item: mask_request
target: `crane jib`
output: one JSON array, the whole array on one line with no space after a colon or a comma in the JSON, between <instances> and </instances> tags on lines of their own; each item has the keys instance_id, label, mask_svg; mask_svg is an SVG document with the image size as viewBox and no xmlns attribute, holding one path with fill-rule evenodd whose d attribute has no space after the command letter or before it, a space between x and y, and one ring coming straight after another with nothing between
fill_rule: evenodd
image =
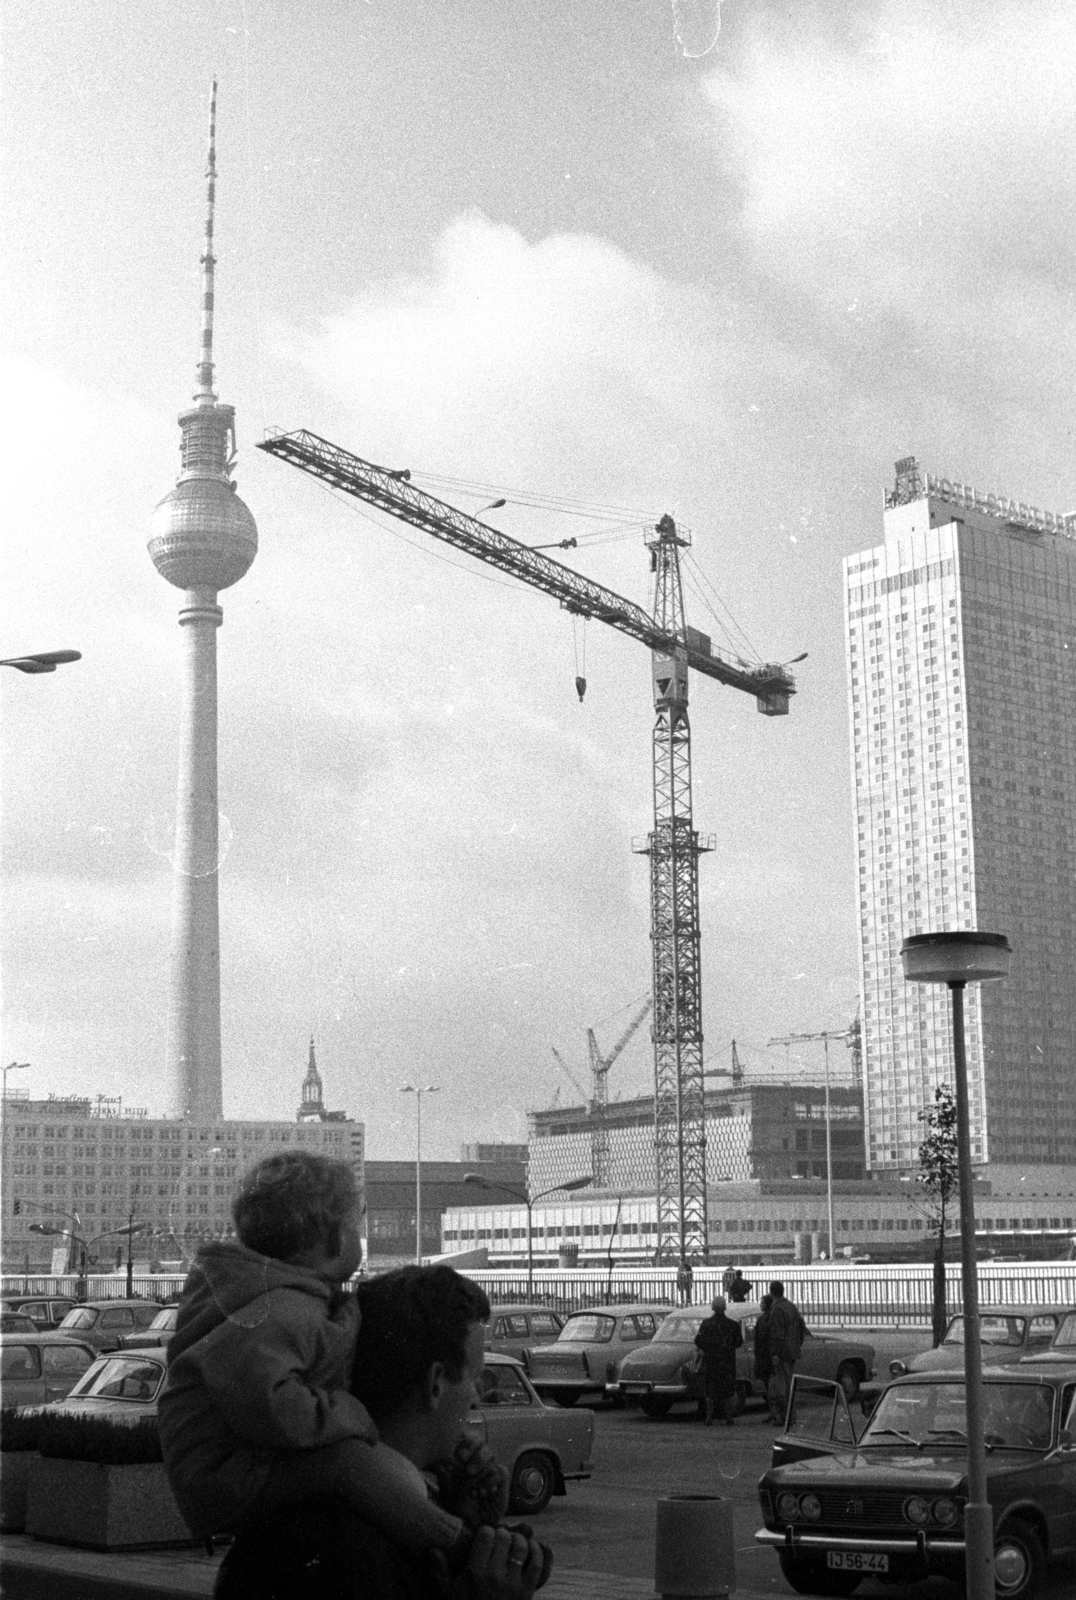
<instances>
[{"instance_id":1,"label":"crane jib","mask_svg":"<svg viewBox=\"0 0 1076 1600\"><path fill-rule=\"evenodd\" d=\"M680 655L696 671L757 696L760 709L769 714L783 714L795 686L791 675L782 667L741 668L655 627L654 621L642 607L410 484L409 475L373 465L306 430L271 436L257 446L337 488L423 530L555 598L569 613L600 621L639 640L659 654Z\"/></svg>"}]
</instances>

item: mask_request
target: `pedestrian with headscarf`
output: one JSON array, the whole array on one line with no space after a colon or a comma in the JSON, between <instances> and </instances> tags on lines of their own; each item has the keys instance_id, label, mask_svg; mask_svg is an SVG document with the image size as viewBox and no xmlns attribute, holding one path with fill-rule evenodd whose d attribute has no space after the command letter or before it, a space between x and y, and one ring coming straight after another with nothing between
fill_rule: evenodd
<instances>
[{"instance_id":1,"label":"pedestrian with headscarf","mask_svg":"<svg viewBox=\"0 0 1076 1600\"><path fill-rule=\"evenodd\" d=\"M744 1343L740 1324L726 1316L726 1301L724 1295L716 1295L712 1302L712 1315L702 1323L694 1341L702 1354L706 1426L712 1426L715 1408L719 1408L726 1426L733 1426L733 1412L736 1393L736 1350Z\"/></svg>"}]
</instances>

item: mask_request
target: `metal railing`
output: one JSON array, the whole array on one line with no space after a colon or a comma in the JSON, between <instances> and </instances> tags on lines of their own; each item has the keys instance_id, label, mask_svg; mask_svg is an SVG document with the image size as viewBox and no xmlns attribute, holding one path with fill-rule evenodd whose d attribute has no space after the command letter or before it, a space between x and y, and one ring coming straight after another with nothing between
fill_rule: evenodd
<instances>
[{"instance_id":1,"label":"metal railing","mask_svg":"<svg viewBox=\"0 0 1076 1600\"><path fill-rule=\"evenodd\" d=\"M782 1267L744 1270L756 1299L777 1275L808 1321L839 1323L847 1327L895 1324L930 1325L932 1298L932 1269L929 1262L899 1265ZM679 1304L674 1268L616 1268L611 1272L601 1268L534 1270L534 1300L566 1312L602 1303L642 1302L660 1307ZM984 1310L1016 1305L1064 1304L1076 1308L1076 1262L980 1263L978 1275L980 1306ZM524 1302L528 1299L526 1269L491 1270L464 1269L466 1275L485 1289L494 1305ZM0 1294L76 1295L77 1275L5 1274L0 1278ZM162 1301L177 1298L184 1282L183 1275L134 1275L134 1294ZM695 1269L690 1292L690 1303L705 1304L722 1288L722 1270L716 1266ZM87 1277L86 1298L122 1298L126 1292L124 1272ZM960 1263L946 1263L947 1305L950 1314L961 1311Z\"/></svg>"}]
</instances>

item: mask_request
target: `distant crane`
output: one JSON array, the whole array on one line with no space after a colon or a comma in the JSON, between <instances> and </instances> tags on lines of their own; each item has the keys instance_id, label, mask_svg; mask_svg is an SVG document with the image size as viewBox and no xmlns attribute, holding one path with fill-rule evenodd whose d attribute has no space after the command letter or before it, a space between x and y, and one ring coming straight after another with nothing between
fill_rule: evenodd
<instances>
[{"instance_id":1,"label":"distant crane","mask_svg":"<svg viewBox=\"0 0 1076 1600\"><path fill-rule=\"evenodd\" d=\"M759 710L768 717L787 714L795 685L786 665L732 662L712 652L710 639L685 623L679 551L691 542L667 514L646 537L654 583L653 615L633 602L410 484L410 471L382 468L349 453L306 430L267 437L259 448L554 597L571 614L603 621L651 649L655 716L652 736L654 827L640 853L649 856L654 1019L655 1151L659 1261L708 1258L698 872L698 856L714 846L700 840L692 819L688 668L755 696Z\"/></svg>"},{"instance_id":2,"label":"distant crane","mask_svg":"<svg viewBox=\"0 0 1076 1600\"><path fill-rule=\"evenodd\" d=\"M652 1009L654 997L648 996L644 1004L607 1056L601 1056L593 1028L586 1030L591 1071L592 1091L591 1113L594 1119L591 1136L593 1184L598 1188L609 1187L611 1180L609 1133L607 1115L609 1070Z\"/></svg>"},{"instance_id":3,"label":"distant crane","mask_svg":"<svg viewBox=\"0 0 1076 1600\"><path fill-rule=\"evenodd\" d=\"M731 1077L733 1088L742 1088L744 1081L744 1069L739 1057L735 1038L731 1042L731 1064L729 1068L706 1068L703 1074L704 1078L713 1077Z\"/></svg>"}]
</instances>

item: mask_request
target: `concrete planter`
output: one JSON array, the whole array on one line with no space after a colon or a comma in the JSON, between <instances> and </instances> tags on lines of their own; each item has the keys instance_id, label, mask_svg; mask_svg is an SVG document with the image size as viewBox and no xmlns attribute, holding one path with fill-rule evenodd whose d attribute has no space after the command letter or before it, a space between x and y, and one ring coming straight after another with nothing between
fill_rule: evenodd
<instances>
[{"instance_id":1,"label":"concrete planter","mask_svg":"<svg viewBox=\"0 0 1076 1600\"><path fill-rule=\"evenodd\" d=\"M119 1465L35 1456L28 1477L25 1530L39 1540L100 1550L126 1550L196 1544L180 1514L161 1463Z\"/></svg>"},{"instance_id":2,"label":"concrete planter","mask_svg":"<svg viewBox=\"0 0 1076 1600\"><path fill-rule=\"evenodd\" d=\"M35 1451L5 1451L0 1456L0 1533L21 1533L25 1526L27 1491L31 1464L39 1459Z\"/></svg>"}]
</instances>

